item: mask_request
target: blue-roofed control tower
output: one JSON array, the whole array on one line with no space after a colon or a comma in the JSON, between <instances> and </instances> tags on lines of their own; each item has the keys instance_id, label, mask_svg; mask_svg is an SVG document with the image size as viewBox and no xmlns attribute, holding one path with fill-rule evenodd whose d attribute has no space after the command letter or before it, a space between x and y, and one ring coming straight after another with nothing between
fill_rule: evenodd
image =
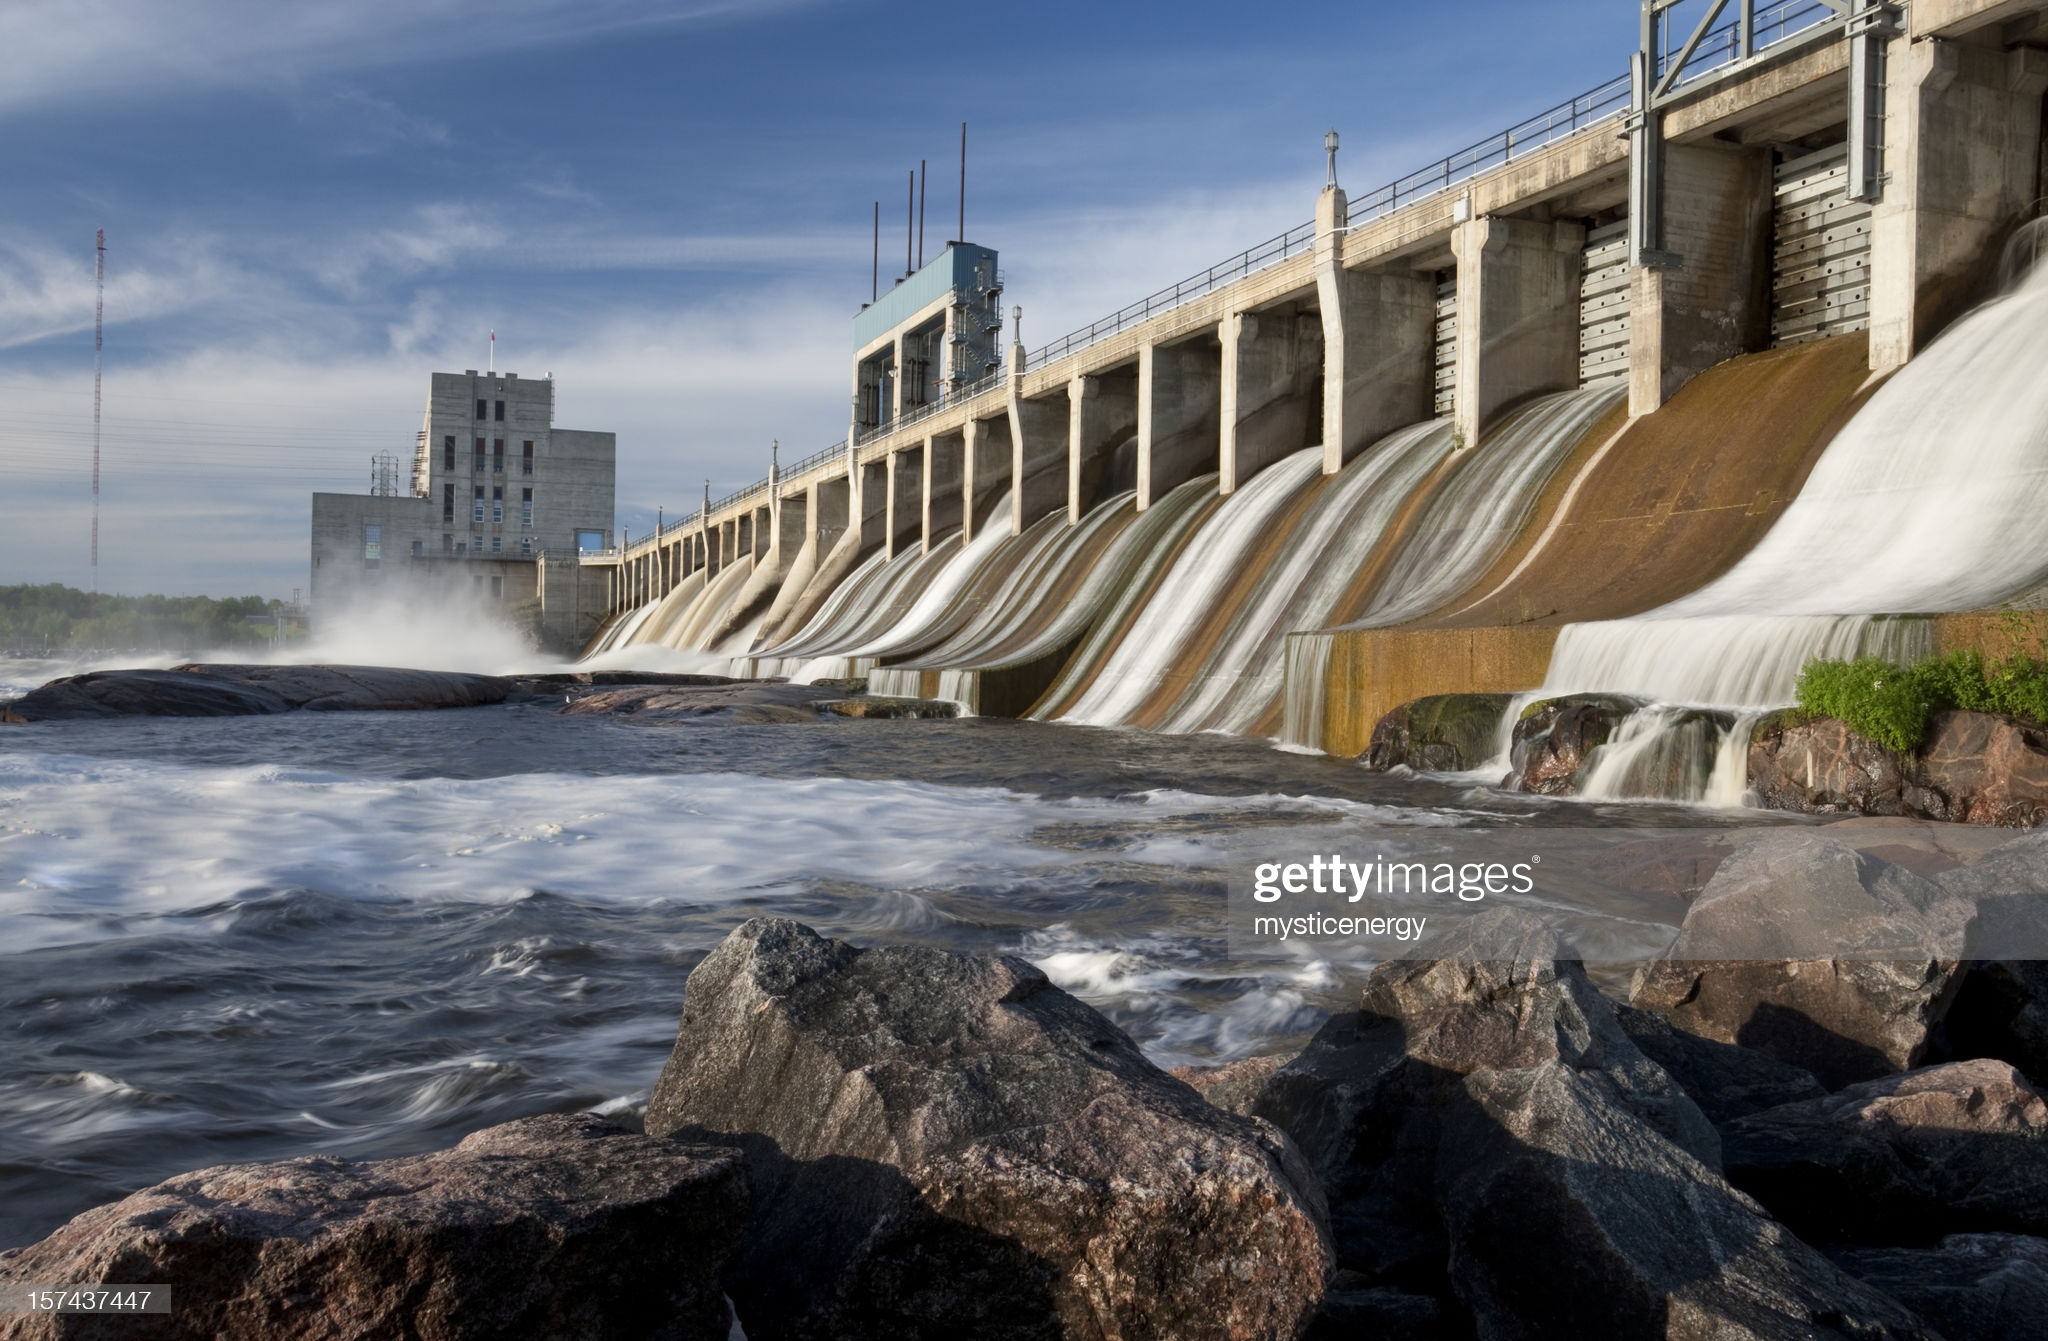
<instances>
[{"instance_id":1,"label":"blue-roofed control tower","mask_svg":"<svg viewBox=\"0 0 2048 1341\"><path fill-rule=\"evenodd\" d=\"M1001 287L995 250L963 242L951 242L940 255L861 310L854 318L855 359L853 440L858 442L924 408L951 403L1001 373Z\"/></svg>"}]
</instances>

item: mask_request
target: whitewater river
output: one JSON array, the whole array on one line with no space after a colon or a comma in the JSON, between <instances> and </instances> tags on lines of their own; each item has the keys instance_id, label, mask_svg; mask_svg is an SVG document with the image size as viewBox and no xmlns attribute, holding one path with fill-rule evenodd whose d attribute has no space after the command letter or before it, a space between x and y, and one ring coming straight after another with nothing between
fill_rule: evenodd
<instances>
[{"instance_id":1,"label":"whitewater river","mask_svg":"<svg viewBox=\"0 0 2048 1341\"><path fill-rule=\"evenodd\" d=\"M0 976L10 1056L0 1072L0 1247L31 1241L74 1213L194 1166L324 1151L371 1158L440 1147L481 1126L540 1111L594 1109L633 1117L670 1050L687 972L734 924L755 913L788 914L860 943L905 942L1021 954L1120 1022L1161 1065L1262 1054L1307 1035L1370 967L1365 961L1233 961L1223 936L1225 882L1253 849L1330 850L1346 833L1406 826L1709 825L1739 822L1704 811L1564 804L1498 794L1459 778L1393 778L1254 741L996 720L747 726L715 721L659 726L555 714L530 704L452 712L62 723L0 728ZM53 668L0 663L0 698Z\"/></svg>"}]
</instances>

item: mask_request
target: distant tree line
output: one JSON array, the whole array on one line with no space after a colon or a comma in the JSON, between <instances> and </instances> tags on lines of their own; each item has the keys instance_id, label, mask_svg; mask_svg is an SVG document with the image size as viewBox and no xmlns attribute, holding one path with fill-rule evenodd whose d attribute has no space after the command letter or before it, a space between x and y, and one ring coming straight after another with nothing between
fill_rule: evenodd
<instances>
[{"instance_id":1,"label":"distant tree line","mask_svg":"<svg viewBox=\"0 0 2048 1341\"><path fill-rule=\"evenodd\" d=\"M97 595L59 584L0 586L0 649L19 651L104 648L179 651L268 643L277 633L277 617L286 603L254 596L231 598ZM264 616L264 623L251 622L249 616Z\"/></svg>"}]
</instances>

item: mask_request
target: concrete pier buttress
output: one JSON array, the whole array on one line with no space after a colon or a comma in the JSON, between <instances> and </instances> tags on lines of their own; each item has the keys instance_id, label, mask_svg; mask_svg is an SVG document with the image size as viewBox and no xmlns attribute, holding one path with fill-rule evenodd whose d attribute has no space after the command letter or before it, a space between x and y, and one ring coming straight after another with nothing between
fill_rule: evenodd
<instances>
[{"instance_id":1,"label":"concrete pier buttress","mask_svg":"<svg viewBox=\"0 0 2048 1341\"><path fill-rule=\"evenodd\" d=\"M860 539L859 548L865 552L885 544L888 515L888 462L886 458L860 463L854 500Z\"/></svg>"},{"instance_id":2,"label":"concrete pier buttress","mask_svg":"<svg viewBox=\"0 0 2048 1341\"><path fill-rule=\"evenodd\" d=\"M1112 472L1116 450L1137 432L1138 416L1137 380L1134 369L1123 368L1104 375L1077 377L1069 382L1069 468L1068 499L1069 521L1076 524L1102 493L1105 480Z\"/></svg>"},{"instance_id":3,"label":"concrete pier buttress","mask_svg":"<svg viewBox=\"0 0 2048 1341\"><path fill-rule=\"evenodd\" d=\"M963 496L964 433L929 435L924 441L925 456L922 537L926 551L939 539L960 526Z\"/></svg>"},{"instance_id":4,"label":"concrete pier buttress","mask_svg":"<svg viewBox=\"0 0 2048 1341\"><path fill-rule=\"evenodd\" d=\"M1266 313L1234 313L1225 318L1221 329L1220 394L1219 492L1228 495L1265 465L1320 441L1323 330L1318 317L1280 310Z\"/></svg>"},{"instance_id":5,"label":"concrete pier buttress","mask_svg":"<svg viewBox=\"0 0 2048 1341\"><path fill-rule=\"evenodd\" d=\"M1436 316L1433 278L1400 265L1375 269L1344 268L1348 204L1341 188L1325 188L1318 200L1315 276L1322 331L1323 381L1322 435L1325 474L1335 474L1351 457L1391 431L1431 417L1432 351Z\"/></svg>"},{"instance_id":6,"label":"concrete pier buttress","mask_svg":"<svg viewBox=\"0 0 2048 1341\"><path fill-rule=\"evenodd\" d=\"M1070 407L1065 395L1027 399L1021 396L1020 379L1011 379L1008 405L1012 455L1011 529L1015 535L1044 516L1061 509L1070 491Z\"/></svg>"},{"instance_id":7,"label":"concrete pier buttress","mask_svg":"<svg viewBox=\"0 0 2048 1341\"><path fill-rule=\"evenodd\" d=\"M1666 144L1663 157L1664 247L1681 258L1676 268L1636 266L1630 274L1630 412L1637 416L1657 410L1691 379L1714 364L1769 345L1772 205L1772 170L1769 150Z\"/></svg>"},{"instance_id":8,"label":"concrete pier buttress","mask_svg":"<svg viewBox=\"0 0 2048 1341\"><path fill-rule=\"evenodd\" d=\"M914 545L922 546L924 489L922 483L925 452L919 447L892 453L888 458L885 549L889 558Z\"/></svg>"},{"instance_id":9,"label":"concrete pier buttress","mask_svg":"<svg viewBox=\"0 0 2048 1341\"><path fill-rule=\"evenodd\" d=\"M1472 446L1499 415L1538 394L1571 389L1578 384L1579 293L1585 230L1581 223L1483 216L1457 226L1452 235L1458 275L1456 432L1462 445Z\"/></svg>"},{"instance_id":10,"label":"concrete pier buttress","mask_svg":"<svg viewBox=\"0 0 2048 1341\"><path fill-rule=\"evenodd\" d=\"M1212 334L1171 345L1148 344L1141 350L1138 377L1138 410L1136 478L1137 506L1140 511L1181 483L1216 468L1219 449L1221 349Z\"/></svg>"},{"instance_id":11,"label":"concrete pier buttress","mask_svg":"<svg viewBox=\"0 0 2048 1341\"><path fill-rule=\"evenodd\" d=\"M1872 369L1881 371L1899 367L1983 295L1993 278L2004 237L2033 214L2036 200L2048 191L2043 179L2043 93L2048 87L2048 52L2028 45L2005 50L1993 40L1898 37L1889 43L1886 77L1887 183L1872 213L1870 316Z\"/></svg>"},{"instance_id":12,"label":"concrete pier buttress","mask_svg":"<svg viewBox=\"0 0 2048 1341\"><path fill-rule=\"evenodd\" d=\"M996 504L1009 486L1013 454L1008 416L998 419L970 420L965 424L962 475L962 543L970 543L991 520Z\"/></svg>"}]
</instances>

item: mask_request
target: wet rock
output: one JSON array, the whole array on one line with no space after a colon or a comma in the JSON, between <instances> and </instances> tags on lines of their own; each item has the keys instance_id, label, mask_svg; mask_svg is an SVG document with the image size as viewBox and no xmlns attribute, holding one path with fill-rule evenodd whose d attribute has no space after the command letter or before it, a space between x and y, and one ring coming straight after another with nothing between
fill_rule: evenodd
<instances>
[{"instance_id":1,"label":"wet rock","mask_svg":"<svg viewBox=\"0 0 2048 1341\"><path fill-rule=\"evenodd\" d=\"M136 1319L81 1316L0 1319L0 1338L155 1335L230 1341L412 1337L428 1340L524 1336L725 1339L730 1319L716 1276L744 1226L748 1205L743 1164L730 1150L654 1140L587 1116L551 1115L488 1128L444 1152L371 1163L317 1156L189 1173L78 1217L38 1244L0 1254L0 1280L19 1282L169 1282L175 1311L157 1330L143 1331Z\"/></svg>"},{"instance_id":2,"label":"wet rock","mask_svg":"<svg viewBox=\"0 0 2048 1341\"><path fill-rule=\"evenodd\" d=\"M1749 788L1763 808L1818 814L1903 815L1910 813L1905 801L1905 761L1893 751L1851 731L1834 718L1806 718L1795 712L1769 714L1752 728L1748 761Z\"/></svg>"},{"instance_id":3,"label":"wet rock","mask_svg":"<svg viewBox=\"0 0 2048 1341\"><path fill-rule=\"evenodd\" d=\"M2048 820L2048 732L1993 714L1944 709L1931 715L1927 738L1916 752L1901 755L1856 733L1839 720L1782 713L1765 718L1752 733L1748 765L1751 787L1762 806L1790 811L1912 817L1984 825L2029 828Z\"/></svg>"},{"instance_id":4,"label":"wet rock","mask_svg":"<svg viewBox=\"0 0 2048 1341\"><path fill-rule=\"evenodd\" d=\"M709 954L690 975L677 1045L649 1103L647 1131L734 1142L746 1151L756 1193L756 1215L726 1281L750 1337L1295 1337L1320 1303L1329 1250L1316 1183L1283 1136L1263 1123L1222 1112L1148 1062L1123 1033L1023 960L894 947L862 951L783 919L752 919Z\"/></svg>"},{"instance_id":5,"label":"wet rock","mask_svg":"<svg viewBox=\"0 0 2048 1341\"><path fill-rule=\"evenodd\" d=\"M697 686L651 685L604 689L577 698L560 709L560 715L628 717L641 722L681 721L762 708L802 709L793 720L815 721L817 705L832 695L815 687L763 681L735 680L718 684ZM764 716L761 720L782 720Z\"/></svg>"},{"instance_id":6,"label":"wet rock","mask_svg":"<svg viewBox=\"0 0 2048 1341\"><path fill-rule=\"evenodd\" d=\"M12 724L132 716L206 717L273 714L291 711L294 705L269 690L207 675L180 670L132 670L93 672L54 680L0 708L0 719Z\"/></svg>"},{"instance_id":7,"label":"wet rock","mask_svg":"<svg viewBox=\"0 0 2048 1341\"><path fill-rule=\"evenodd\" d=\"M1375 727L1363 761L1368 769L1383 770L1402 765L1422 771L1461 771L1479 767L1494 759L1502 720L1512 701L1512 695L1472 693L1429 696L1401 705L1382 717Z\"/></svg>"},{"instance_id":8,"label":"wet rock","mask_svg":"<svg viewBox=\"0 0 2048 1341\"><path fill-rule=\"evenodd\" d=\"M227 679L275 693L296 708L311 711L427 710L491 705L504 701L513 686L503 677L401 668L321 665L275 665L189 664L176 669Z\"/></svg>"},{"instance_id":9,"label":"wet rock","mask_svg":"<svg viewBox=\"0 0 2048 1341\"><path fill-rule=\"evenodd\" d=\"M1462 1079L1477 1072L1558 1065L1587 1077L1587 1083L1650 1130L1689 1149L1704 1168L1719 1162L1718 1138L1699 1108L1623 1032L1607 1002L1536 917L1504 908L1470 918L1440 944L1443 960L1382 964L1367 981L1359 1011L1332 1017L1301 1053L1270 1078L1252 1109L1290 1134L1324 1181L1340 1265L1372 1280L1433 1293L1443 1287L1441 1271L1447 1244L1436 1180L1438 1153L1448 1115L1466 1105Z\"/></svg>"},{"instance_id":10,"label":"wet rock","mask_svg":"<svg viewBox=\"0 0 2048 1341\"><path fill-rule=\"evenodd\" d=\"M1975 956L1941 1026L1938 1049L1948 1058L1993 1057L2012 1063L2038 1085L2048 1085L2048 858L2048 834L2030 834L1999 845L1973 863L1937 875L1936 882L1946 891L1973 902L1978 912L1971 942Z\"/></svg>"},{"instance_id":11,"label":"wet rock","mask_svg":"<svg viewBox=\"0 0 2048 1341\"><path fill-rule=\"evenodd\" d=\"M1811 831L1779 830L1756 835L1731 854L1688 910L1679 935L1665 957L1644 967L1636 976L1629 1002L1705 1038L1748 1047L1809 1071L1830 1088L1913 1067L1921 1062L1959 984L1974 906L1910 871Z\"/></svg>"},{"instance_id":12,"label":"wet rock","mask_svg":"<svg viewBox=\"0 0 2048 1341\"><path fill-rule=\"evenodd\" d=\"M823 678L812 681L813 687L832 690L837 696L852 697L863 695L869 692L869 676L864 675L852 677Z\"/></svg>"},{"instance_id":13,"label":"wet rock","mask_svg":"<svg viewBox=\"0 0 2048 1341\"><path fill-rule=\"evenodd\" d=\"M1946 1341L2040 1341L2048 1324L2048 1239L2004 1234L1950 1235L1938 1247L1849 1249L1835 1253L1835 1260L1849 1273L1903 1303L1940 1331Z\"/></svg>"},{"instance_id":14,"label":"wet rock","mask_svg":"<svg viewBox=\"0 0 2048 1341\"><path fill-rule=\"evenodd\" d=\"M1572 795L1578 790L1580 772L1593 751L1608 741L1623 720L1645 705L1640 700L1610 695L1575 695L1540 701L1527 706L1512 730L1511 771L1504 784L1511 790L1550 795Z\"/></svg>"},{"instance_id":15,"label":"wet rock","mask_svg":"<svg viewBox=\"0 0 2048 1341\"><path fill-rule=\"evenodd\" d=\"M853 718L927 719L950 719L958 716L959 708L956 703L940 700L896 697L865 696L856 698L827 700L819 705L821 711L838 716Z\"/></svg>"},{"instance_id":16,"label":"wet rock","mask_svg":"<svg viewBox=\"0 0 2048 1341\"><path fill-rule=\"evenodd\" d=\"M1188 1084L1209 1103L1228 1112L1247 1116L1267 1080L1288 1058L1271 1056L1248 1058L1216 1066L1183 1066L1171 1068L1170 1074Z\"/></svg>"},{"instance_id":17,"label":"wet rock","mask_svg":"<svg viewBox=\"0 0 2048 1341\"><path fill-rule=\"evenodd\" d=\"M1911 810L1935 818L1973 824L2031 828L2048 819L2048 732L1993 714L1943 710L1932 715L1928 737L1915 761L1914 778L1918 791L1906 794Z\"/></svg>"},{"instance_id":18,"label":"wet rock","mask_svg":"<svg viewBox=\"0 0 2048 1341\"><path fill-rule=\"evenodd\" d=\"M614 670L610 671L554 672L518 677L517 681L522 688L530 686L537 690L584 686L606 687L652 685L706 686L736 683L735 677L710 674Z\"/></svg>"},{"instance_id":19,"label":"wet rock","mask_svg":"<svg viewBox=\"0 0 2048 1341\"><path fill-rule=\"evenodd\" d=\"M513 682L491 676L378 667L208 664L190 663L167 670L120 670L96 672L57 679L8 705L9 721L26 722L131 716L218 716L270 714L295 710L421 710L478 706L504 702Z\"/></svg>"},{"instance_id":20,"label":"wet rock","mask_svg":"<svg viewBox=\"0 0 2048 1341\"><path fill-rule=\"evenodd\" d=\"M1677 1028L1658 1015L1617 1004L1616 1019L1642 1052L1665 1069L1717 1128L1734 1119L1779 1106L1824 1097L1828 1092L1810 1072L1750 1049L1705 1038Z\"/></svg>"},{"instance_id":21,"label":"wet rock","mask_svg":"<svg viewBox=\"0 0 2048 1341\"><path fill-rule=\"evenodd\" d=\"M1824 1240L1892 1242L1925 1240L1950 1231L2048 1232L2048 1102L2008 1063L1981 1059L1926 1068L1847 1088L1840 1093L1751 1115L1722 1128L1728 1177L1798 1232Z\"/></svg>"},{"instance_id":22,"label":"wet rock","mask_svg":"<svg viewBox=\"0 0 2048 1341\"><path fill-rule=\"evenodd\" d=\"M1783 1337L1934 1338L1934 1334L1899 1304L1838 1269L1708 1169L1630 1113L1595 1076L1557 1061L1529 1068L1476 1071L1461 1084L1464 1102L1448 1115L1436 1181L1450 1241L1450 1276L1484 1341L1569 1337Z\"/></svg>"}]
</instances>

